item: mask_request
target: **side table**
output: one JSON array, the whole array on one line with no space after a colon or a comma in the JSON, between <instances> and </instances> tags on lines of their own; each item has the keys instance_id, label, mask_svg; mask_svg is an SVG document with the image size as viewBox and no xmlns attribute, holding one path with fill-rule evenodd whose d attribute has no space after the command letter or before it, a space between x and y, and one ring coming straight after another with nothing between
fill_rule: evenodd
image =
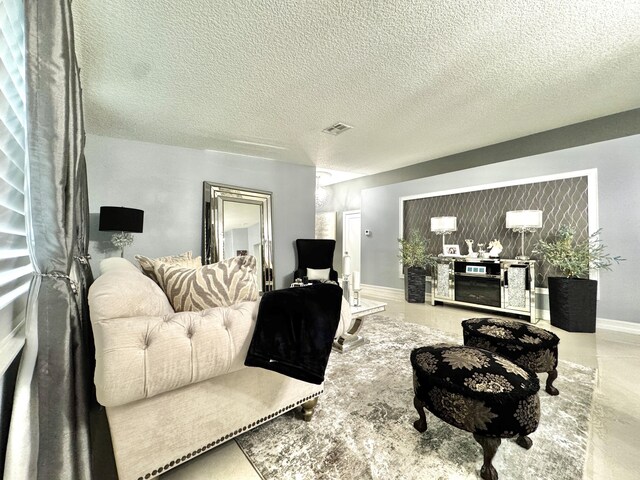
<instances>
[{"instance_id":1,"label":"side table","mask_svg":"<svg viewBox=\"0 0 640 480\"><path fill-rule=\"evenodd\" d=\"M333 344L333 349L342 353L367 343L365 337L358 335L363 323L363 321L366 316L385 311L387 303L370 300L362 299L359 306L351 306L350 308L352 319L352 323L347 333L340 336Z\"/></svg>"}]
</instances>

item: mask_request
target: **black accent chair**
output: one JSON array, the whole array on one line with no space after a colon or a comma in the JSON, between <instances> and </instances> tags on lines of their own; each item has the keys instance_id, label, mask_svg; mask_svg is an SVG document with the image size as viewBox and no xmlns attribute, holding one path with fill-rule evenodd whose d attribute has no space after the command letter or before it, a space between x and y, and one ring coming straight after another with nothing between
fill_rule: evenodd
<instances>
[{"instance_id":1,"label":"black accent chair","mask_svg":"<svg viewBox=\"0 0 640 480\"><path fill-rule=\"evenodd\" d=\"M320 269L330 268L329 279L338 283L338 272L333 269L333 259L336 241L329 239L296 239L297 261L297 268L294 273L294 280L297 278L302 278L307 276L307 268Z\"/></svg>"}]
</instances>

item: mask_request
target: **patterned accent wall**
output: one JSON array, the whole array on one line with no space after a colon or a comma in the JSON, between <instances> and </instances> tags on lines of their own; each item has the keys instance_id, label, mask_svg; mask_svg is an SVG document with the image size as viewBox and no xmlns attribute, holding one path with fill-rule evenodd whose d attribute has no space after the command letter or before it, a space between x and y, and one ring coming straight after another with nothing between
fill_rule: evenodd
<instances>
[{"instance_id":1,"label":"patterned accent wall","mask_svg":"<svg viewBox=\"0 0 640 480\"><path fill-rule=\"evenodd\" d=\"M404 235L415 228L427 237L429 252L435 255L441 253L442 237L430 231L430 218L440 216L457 216L457 231L445 237L446 244L458 244L462 255L467 254L468 250L464 240L470 239L474 240L473 248L476 252L478 243L488 244L493 239L499 239L504 249L500 256L504 258L513 258L520 253L520 235L506 229L505 222L505 212L512 210L543 210L543 228L533 233L525 233L525 254L539 261L536 278L536 287L547 287L546 276L558 274L531 253L538 240L549 238L561 224L576 226L578 239L588 239L588 181L587 176L576 177L496 188L448 195L443 195L404 201L403 215Z\"/></svg>"}]
</instances>

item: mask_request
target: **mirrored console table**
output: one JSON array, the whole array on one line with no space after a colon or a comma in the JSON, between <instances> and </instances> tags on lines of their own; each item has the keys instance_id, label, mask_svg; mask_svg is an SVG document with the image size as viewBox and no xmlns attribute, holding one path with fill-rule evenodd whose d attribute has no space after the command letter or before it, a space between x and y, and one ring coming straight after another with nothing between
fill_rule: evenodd
<instances>
[{"instance_id":1,"label":"mirrored console table","mask_svg":"<svg viewBox=\"0 0 640 480\"><path fill-rule=\"evenodd\" d=\"M530 319L535 318L535 260L495 259L483 259L460 257L439 257L431 281L432 289L431 304L436 305L442 303L485 309L519 315Z\"/></svg>"}]
</instances>

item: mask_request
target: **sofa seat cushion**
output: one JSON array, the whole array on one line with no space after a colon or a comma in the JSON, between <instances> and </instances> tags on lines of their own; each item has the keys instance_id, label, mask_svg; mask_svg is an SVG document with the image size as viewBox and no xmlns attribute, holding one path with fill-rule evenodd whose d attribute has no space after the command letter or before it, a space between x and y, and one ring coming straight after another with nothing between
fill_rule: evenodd
<instances>
[{"instance_id":1,"label":"sofa seat cushion","mask_svg":"<svg viewBox=\"0 0 640 480\"><path fill-rule=\"evenodd\" d=\"M162 316L140 316L93 320L93 325L96 348L96 367L95 380L98 401L104 406L115 406L150 397L178 388L242 369L254 328L258 302L243 302L229 307L219 307L197 312L174 313Z\"/></svg>"}]
</instances>

